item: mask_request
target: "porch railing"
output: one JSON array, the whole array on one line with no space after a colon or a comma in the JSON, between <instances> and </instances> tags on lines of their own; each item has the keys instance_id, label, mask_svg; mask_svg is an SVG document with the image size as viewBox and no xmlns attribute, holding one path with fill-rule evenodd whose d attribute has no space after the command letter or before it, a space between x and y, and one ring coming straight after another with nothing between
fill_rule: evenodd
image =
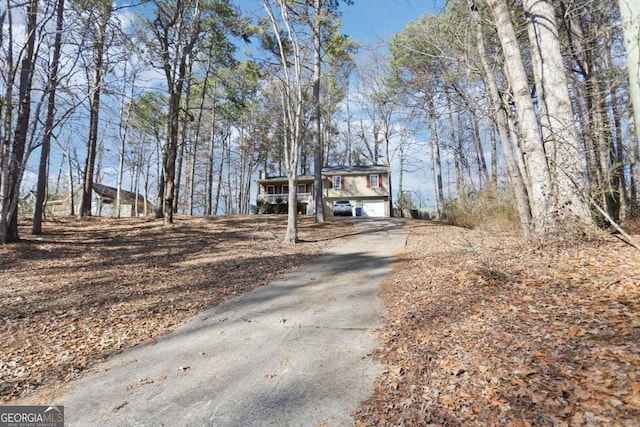
<instances>
[{"instance_id":1,"label":"porch railing","mask_svg":"<svg viewBox=\"0 0 640 427\"><path fill-rule=\"evenodd\" d=\"M283 193L281 194L262 194L259 196L259 200L271 204L283 203L287 203L288 199L288 193ZM297 193L297 198L299 202L309 202L313 200L312 193Z\"/></svg>"}]
</instances>

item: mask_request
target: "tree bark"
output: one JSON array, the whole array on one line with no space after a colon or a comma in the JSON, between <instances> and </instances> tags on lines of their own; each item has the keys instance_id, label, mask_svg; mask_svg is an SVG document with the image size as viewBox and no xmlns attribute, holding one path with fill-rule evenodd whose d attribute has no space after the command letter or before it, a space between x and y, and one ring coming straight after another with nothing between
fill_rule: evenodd
<instances>
[{"instance_id":1,"label":"tree bark","mask_svg":"<svg viewBox=\"0 0 640 427\"><path fill-rule=\"evenodd\" d=\"M323 196L322 168L323 166L323 151L321 133L321 116L320 93L321 65L321 0L314 0L315 18L313 25L313 38L314 52L313 75L313 119L314 131L313 135L314 153L314 187L315 213L316 223L325 223Z\"/></svg>"},{"instance_id":2,"label":"tree bark","mask_svg":"<svg viewBox=\"0 0 640 427\"><path fill-rule=\"evenodd\" d=\"M516 201L522 231L526 238L531 234L531 213L529 203L529 198L526 186L517 164L512 148L508 122L508 114L505 106L502 101L498 87L495 78L495 70L489 63L487 56L484 37L484 33L478 10L473 0L469 0L469 5L471 10L473 21L476 27L476 44L485 73L484 74L485 83L490 96L491 107L495 115L495 123L500 137L503 154L513 194ZM496 166L492 166L494 175Z\"/></svg>"},{"instance_id":3,"label":"tree bark","mask_svg":"<svg viewBox=\"0 0 640 427\"><path fill-rule=\"evenodd\" d=\"M436 200L436 207L438 215L438 219L442 217L442 209L445 201L442 173L442 168L440 144L438 132L438 122L436 117L435 104L431 96L427 95L426 99L428 111L429 122L430 144L433 164L434 182L434 193Z\"/></svg>"},{"instance_id":4,"label":"tree bark","mask_svg":"<svg viewBox=\"0 0 640 427\"><path fill-rule=\"evenodd\" d=\"M18 113L8 166L6 196L2 201L0 216L0 244L19 241L18 224L18 203L20 187L24 171L24 159L31 107L31 97L34 62L38 4L37 0L30 0L26 7L26 15L27 19L25 49L21 62Z\"/></svg>"},{"instance_id":5,"label":"tree bark","mask_svg":"<svg viewBox=\"0 0 640 427\"><path fill-rule=\"evenodd\" d=\"M186 86L183 104L182 113L181 128L179 134L179 139L180 141L177 148L176 170L174 204L173 208L175 212L178 212L180 204L180 194L182 177L183 173L182 172L184 160L184 154L187 147L188 135L188 123L192 120L189 111L192 81L192 60L190 55L186 67L187 71L185 79L186 79Z\"/></svg>"},{"instance_id":6,"label":"tree bark","mask_svg":"<svg viewBox=\"0 0 640 427\"><path fill-rule=\"evenodd\" d=\"M95 50L95 60L93 64L93 78L90 89L90 106L89 129L87 144L87 151L83 179L83 185L82 198L78 216L80 217L92 215L91 208L95 164L97 152L98 134L99 119L101 96L103 80L103 70L107 27L111 14L112 10L110 1L105 3L99 3L96 7L99 9L104 6L104 10L98 11L99 19L96 30L97 34L95 43L93 47Z\"/></svg>"},{"instance_id":7,"label":"tree bark","mask_svg":"<svg viewBox=\"0 0 640 427\"><path fill-rule=\"evenodd\" d=\"M278 48L279 58L282 67L283 75L281 91L281 102L283 123L285 131L283 140L285 163L289 186L287 228L283 243L296 244L298 239L297 212L297 176L299 160L299 150L303 139L304 105L302 55L298 34L292 28L292 20L289 15L288 6L284 0L275 0L282 20L278 21L268 0L261 0L269 17ZM281 35L281 25L284 29L291 54L289 55L285 49L285 43Z\"/></svg>"},{"instance_id":8,"label":"tree bark","mask_svg":"<svg viewBox=\"0 0 640 427\"><path fill-rule=\"evenodd\" d=\"M635 135L636 141L640 141L640 5L637 0L619 0L620 11L624 34L625 49L627 53L627 68L629 76L629 89L633 107L633 112L635 127Z\"/></svg>"},{"instance_id":9,"label":"tree bark","mask_svg":"<svg viewBox=\"0 0 640 427\"><path fill-rule=\"evenodd\" d=\"M592 225L593 222L585 193L585 184L582 175L581 156L567 81L558 35L554 7L548 0L524 0L524 6L529 18L529 32L532 49L532 57L539 57L538 61L533 61L533 70L541 86L538 93L539 105L545 105L540 110L543 126L549 125L548 131L541 133L549 135L550 141L546 144L552 185L552 215L564 222L568 220L577 221L579 225Z\"/></svg>"},{"instance_id":10,"label":"tree bark","mask_svg":"<svg viewBox=\"0 0 640 427\"><path fill-rule=\"evenodd\" d=\"M51 136L53 129L53 123L55 112L55 102L57 85L59 61L62 42L62 36L64 17L64 0L57 0L56 33L54 43L54 49L52 57L51 68L48 79L47 89L48 93L47 108L47 113L44 126L40 160L36 193L36 197L32 227L32 234L36 235L42 233L42 222L47 194L48 174L48 166L51 142Z\"/></svg>"},{"instance_id":11,"label":"tree bark","mask_svg":"<svg viewBox=\"0 0 640 427\"><path fill-rule=\"evenodd\" d=\"M546 232L554 229L556 225L555 219L550 214L551 180L543 143L541 139L533 101L530 94L528 80L516 34L506 0L485 0L492 12L495 24L505 58L508 80L512 89L518 119L519 133L527 162L527 170L531 187L529 202L532 216L533 233L542 235Z\"/></svg>"}]
</instances>

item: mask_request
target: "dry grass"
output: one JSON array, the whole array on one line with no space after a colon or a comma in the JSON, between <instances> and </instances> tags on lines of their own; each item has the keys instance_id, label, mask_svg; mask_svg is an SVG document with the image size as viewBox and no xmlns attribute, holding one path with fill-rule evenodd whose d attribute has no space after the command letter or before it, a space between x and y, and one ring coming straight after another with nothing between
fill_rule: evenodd
<instances>
[{"instance_id":1,"label":"dry grass","mask_svg":"<svg viewBox=\"0 0 640 427\"><path fill-rule=\"evenodd\" d=\"M285 216L265 216L247 217L178 218L172 227L162 227L160 222L147 218L138 218L118 220L89 218L82 221L59 219L44 223L45 234L36 238L28 234L28 221L21 223L23 242L0 247L0 318L0 402L29 395L39 389L72 379L101 360L128 347L167 333L199 311L267 283L286 271L307 262L341 237L354 234L351 222L337 221L318 226L309 218L301 218L299 225L300 245L281 244L286 224Z\"/></svg>"},{"instance_id":2,"label":"dry grass","mask_svg":"<svg viewBox=\"0 0 640 427\"><path fill-rule=\"evenodd\" d=\"M612 236L586 242L559 241L543 244L525 244L508 232L483 232L429 222L411 222L408 243L394 272L385 282L382 294L389 316L382 337L385 346L377 354L388 370L378 379L376 393L357 413L357 426L407 426L638 426L640 420L640 252Z\"/></svg>"}]
</instances>

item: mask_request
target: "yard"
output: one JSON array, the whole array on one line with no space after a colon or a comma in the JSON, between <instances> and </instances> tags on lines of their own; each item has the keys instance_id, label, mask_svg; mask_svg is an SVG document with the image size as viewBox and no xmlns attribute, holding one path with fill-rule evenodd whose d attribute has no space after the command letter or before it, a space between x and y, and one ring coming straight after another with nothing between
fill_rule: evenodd
<instances>
[{"instance_id":1,"label":"yard","mask_svg":"<svg viewBox=\"0 0 640 427\"><path fill-rule=\"evenodd\" d=\"M378 425L489 426L636 426L640 424L640 252L613 236L601 236L589 242L577 244L570 241L522 244L509 233L496 231L486 232L440 225L429 222L411 222L410 237L393 276L388 278L381 294L390 315L381 336L383 343L377 355L388 366L385 375L378 380L376 393L357 413L358 426Z\"/></svg>"},{"instance_id":2,"label":"yard","mask_svg":"<svg viewBox=\"0 0 640 427\"><path fill-rule=\"evenodd\" d=\"M393 274L386 279L381 295L389 314L376 357L386 365L386 373L378 379L374 395L356 413L356 425L637 425L640 418L640 252L613 236L600 236L586 243L521 244L510 233L470 230L428 221L409 221L407 247L401 252ZM152 219L88 219L81 222L65 219L45 223L46 234L37 238L23 230L24 243L0 247L0 317L0 396L3 403L50 389L91 369L101 360L140 342L148 343L206 307L265 284L283 272L305 262L355 232L351 221L330 221L321 227L308 218L300 220L300 245L290 246L279 243L285 228L284 216L262 216L240 218L179 218L175 227L165 228Z\"/></svg>"},{"instance_id":3,"label":"yard","mask_svg":"<svg viewBox=\"0 0 640 427\"><path fill-rule=\"evenodd\" d=\"M101 360L128 347L164 334L199 311L269 282L285 271L308 261L337 239L355 232L350 222L332 222L320 227L307 217L300 221L299 236L303 243L294 246L281 244L286 224L284 216L261 216L250 217L178 218L174 227L164 228L159 221L146 218L109 219L89 218L81 222L71 219L54 219L43 224L47 234L37 237L28 234L28 222L24 220L21 244L0 246L0 369L0 402L31 395L37 390L72 379Z\"/></svg>"}]
</instances>

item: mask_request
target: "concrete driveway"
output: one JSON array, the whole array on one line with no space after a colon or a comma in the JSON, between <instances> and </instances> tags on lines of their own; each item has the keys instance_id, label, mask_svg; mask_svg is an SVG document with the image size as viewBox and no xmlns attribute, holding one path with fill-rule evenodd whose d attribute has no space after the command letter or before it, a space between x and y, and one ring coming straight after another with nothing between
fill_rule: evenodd
<instances>
[{"instance_id":1,"label":"concrete driveway","mask_svg":"<svg viewBox=\"0 0 640 427\"><path fill-rule=\"evenodd\" d=\"M153 345L140 345L110 359L94 372L72 383L54 403L65 405L66 426L345 426L353 424L351 413L373 392L375 379L384 368L370 355L378 344L376 332L381 326L385 313L378 295L381 281L390 272L395 253L404 246L406 239L402 219L354 219L359 233L340 242L316 261L288 274L281 280L229 301L198 315Z\"/></svg>"}]
</instances>

